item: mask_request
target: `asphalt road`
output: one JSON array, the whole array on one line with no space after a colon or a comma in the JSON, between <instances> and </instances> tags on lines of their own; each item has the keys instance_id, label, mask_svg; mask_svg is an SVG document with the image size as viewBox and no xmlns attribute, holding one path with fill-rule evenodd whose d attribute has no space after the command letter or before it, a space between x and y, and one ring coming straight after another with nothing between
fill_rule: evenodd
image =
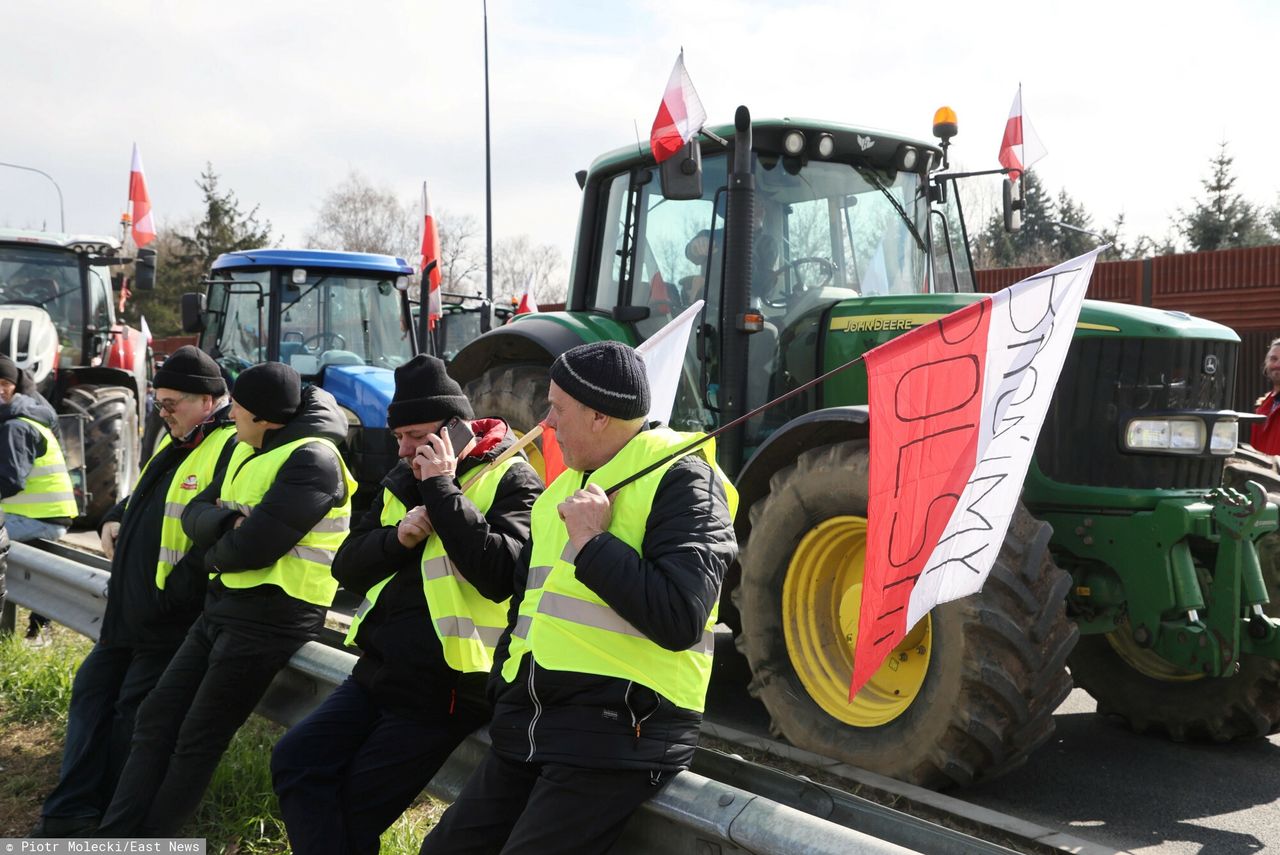
<instances>
[{"instance_id":1,"label":"asphalt road","mask_svg":"<svg viewBox=\"0 0 1280 855\"><path fill-rule=\"evenodd\" d=\"M948 793L957 798L1113 848L1148 855L1231 855L1280 850L1280 735L1264 741L1216 746L1177 744L1161 739L1137 735L1097 715L1091 697L1077 689L1055 714L1056 734L1025 766L995 781ZM747 732L767 734L768 713L746 693L745 663L728 643L717 643L715 674L708 702L708 716Z\"/></svg>"}]
</instances>

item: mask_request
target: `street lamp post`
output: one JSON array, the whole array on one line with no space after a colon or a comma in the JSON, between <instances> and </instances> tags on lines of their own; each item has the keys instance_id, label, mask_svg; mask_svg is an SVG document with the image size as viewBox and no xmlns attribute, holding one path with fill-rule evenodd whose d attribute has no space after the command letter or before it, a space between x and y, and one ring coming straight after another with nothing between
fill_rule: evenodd
<instances>
[{"instance_id":1,"label":"street lamp post","mask_svg":"<svg viewBox=\"0 0 1280 855\"><path fill-rule=\"evenodd\" d=\"M47 173L39 169L22 165L4 162L0 162L0 166L36 173L48 179L54 186L58 196L60 216L60 231L66 232L62 192L56 181Z\"/></svg>"}]
</instances>

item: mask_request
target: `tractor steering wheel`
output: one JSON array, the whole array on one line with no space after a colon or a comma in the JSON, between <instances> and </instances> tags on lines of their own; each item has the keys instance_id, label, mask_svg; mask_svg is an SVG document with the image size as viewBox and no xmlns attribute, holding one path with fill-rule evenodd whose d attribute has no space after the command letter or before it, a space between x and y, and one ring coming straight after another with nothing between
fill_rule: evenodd
<instances>
[{"instance_id":1,"label":"tractor steering wheel","mask_svg":"<svg viewBox=\"0 0 1280 855\"><path fill-rule=\"evenodd\" d=\"M302 340L302 348L309 350L312 342L318 342L323 343L331 340L337 344L336 348L322 348L325 349L335 349L346 350L346 340L341 334L331 331L323 331L310 336Z\"/></svg>"},{"instance_id":2,"label":"tractor steering wheel","mask_svg":"<svg viewBox=\"0 0 1280 855\"><path fill-rule=\"evenodd\" d=\"M792 295L802 293L810 289L821 289L830 284L834 277L837 269L833 262L825 257L797 257L769 274L772 278L766 292L761 298L767 305L774 308L785 308ZM804 265L815 265L820 268L821 280L812 285L807 284L800 271ZM794 286L789 291L784 287L789 278L783 274L793 270Z\"/></svg>"}]
</instances>

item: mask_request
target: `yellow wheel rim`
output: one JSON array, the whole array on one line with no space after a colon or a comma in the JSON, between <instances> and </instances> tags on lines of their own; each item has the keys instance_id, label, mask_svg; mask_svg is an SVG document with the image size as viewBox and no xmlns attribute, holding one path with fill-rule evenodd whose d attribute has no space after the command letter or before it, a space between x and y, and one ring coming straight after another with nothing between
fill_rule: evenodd
<instances>
[{"instance_id":1,"label":"yellow wheel rim","mask_svg":"<svg viewBox=\"0 0 1280 855\"><path fill-rule=\"evenodd\" d=\"M867 534L867 519L855 516L838 516L822 522L803 537L790 562L783 587L783 627L788 656L807 693L827 713L840 722L857 727L872 727L886 724L904 713L913 703L925 679L931 653L931 616L924 617L851 701L848 697L853 662L852 651L857 638Z\"/></svg>"},{"instance_id":2,"label":"yellow wheel rim","mask_svg":"<svg viewBox=\"0 0 1280 855\"><path fill-rule=\"evenodd\" d=\"M1127 625L1106 634L1106 638L1115 652L1129 667L1142 674L1153 679L1165 682L1188 682L1203 679L1205 674L1185 670L1174 665L1147 648L1140 647L1133 638L1132 632Z\"/></svg>"}]
</instances>

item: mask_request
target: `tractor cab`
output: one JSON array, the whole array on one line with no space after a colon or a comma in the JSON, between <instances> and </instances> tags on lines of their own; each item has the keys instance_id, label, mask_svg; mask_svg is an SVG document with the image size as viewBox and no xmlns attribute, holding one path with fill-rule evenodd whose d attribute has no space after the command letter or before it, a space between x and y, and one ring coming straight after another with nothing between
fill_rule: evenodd
<instances>
[{"instance_id":1,"label":"tractor cab","mask_svg":"<svg viewBox=\"0 0 1280 855\"><path fill-rule=\"evenodd\" d=\"M313 251L261 250L223 254L214 262L206 296L186 295L184 313L196 309L194 323L184 319L184 325L201 328L201 344L233 377L246 367L265 361L283 361L311 381L320 383L330 366L358 366L393 369L413 356L413 338L407 325L407 283L412 271L402 260L378 255Z\"/></svg>"},{"instance_id":2,"label":"tractor cab","mask_svg":"<svg viewBox=\"0 0 1280 855\"><path fill-rule=\"evenodd\" d=\"M224 253L214 263L204 292L183 294L183 329L200 333L199 346L213 356L232 380L245 368L266 361L280 361L293 367L304 379L332 393L349 421L347 459L361 487L356 501L363 504L395 460L395 446L386 425L386 412L394 390L394 369L411 359L417 349L407 291L413 268L402 258L373 254L330 251L265 249Z\"/></svg>"},{"instance_id":3,"label":"tractor cab","mask_svg":"<svg viewBox=\"0 0 1280 855\"><path fill-rule=\"evenodd\" d=\"M671 423L689 429L712 429L816 375L815 342L825 332L821 322L840 301L937 293L973 292L974 286L956 194L930 178L942 165L942 151L935 145L851 127L786 120L754 122L749 171L754 184L754 210L738 225L727 224L732 148L703 140L694 165L690 146L662 165L642 162L632 149L601 157L591 168L585 189L587 206L597 205L598 236L579 235L579 246L596 246L593 257L578 256L569 303L573 309L603 312L632 323L639 339L647 338L696 300L705 300L696 338L690 343L684 379ZM783 408L749 422L742 440L745 453L758 446L775 426L813 405L800 400L789 414ZM744 388L734 397L718 367L729 359L745 366ZM751 259L749 269L726 278L726 245L736 245L738 257ZM717 132L732 137L732 127Z\"/></svg>"}]
</instances>

